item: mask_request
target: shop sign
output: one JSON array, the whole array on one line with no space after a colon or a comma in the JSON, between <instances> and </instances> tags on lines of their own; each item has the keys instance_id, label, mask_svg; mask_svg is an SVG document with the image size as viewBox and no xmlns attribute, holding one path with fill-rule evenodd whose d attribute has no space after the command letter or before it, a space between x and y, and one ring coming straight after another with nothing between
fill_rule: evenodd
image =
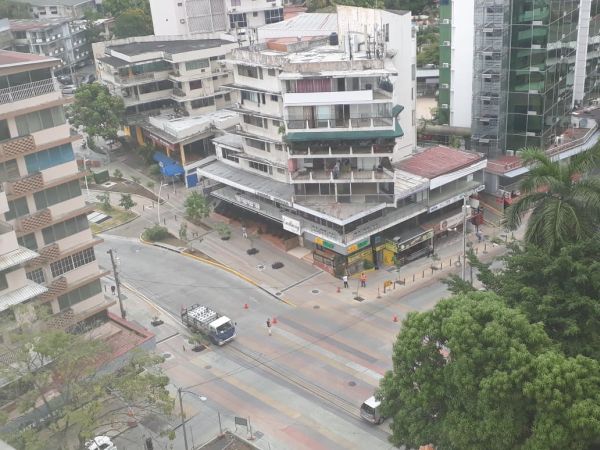
<instances>
[{"instance_id":1,"label":"shop sign","mask_svg":"<svg viewBox=\"0 0 600 450\"><path fill-rule=\"evenodd\" d=\"M461 193L438 204L434 205L429 208L429 212L433 212L458 201L462 199L466 196L470 196L474 192L479 192L485 189L485 185L480 185L475 189L466 193Z\"/></svg>"},{"instance_id":2,"label":"shop sign","mask_svg":"<svg viewBox=\"0 0 600 450\"><path fill-rule=\"evenodd\" d=\"M433 230L429 230L415 237L401 243L396 244L397 246L397 251L400 252L410 248L416 245L432 238L434 234Z\"/></svg>"},{"instance_id":3,"label":"shop sign","mask_svg":"<svg viewBox=\"0 0 600 450\"><path fill-rule=\"evenodd\" d=\"M440 231L444 231L450 228L454 228L461 224L463 220L463 214L462 212L455 215L445 219L441 221L439 225Z\"/></svg>"},{"instance_id":4,"label":"shop sign","mask_svg":"<svg viewBox=\"0 0 600 450\"><path fill-rule=\"evenodd\" d=\"M368 249L359 252L352 255L348 256L347 261L348 259L348 264L352 264L355 262L360 260L371 259L371 251L372 250Z\"/></svg>"},{"instance_id":5,"label":"shop sign","mask_svg":"<svg viewBox=\"0 0 600 450\"><path fill-rule=\"evenodd\" d=\"M316 237L314 241L316 243L314 244L320 245L325 248L332 249L334 248L334 244L325 240L321 239L323 238Z\"/></svg>"},{"instance_id":6,"label":"shop sign","mask_svg":"<svg viewBox=\"0 0 600 450\"><path fill-rule=\"evenodd\" d=\"M298 235L302 234L301 233L301 225L299 220L293 219L284 215L282 215L282 219L283 227L284 229Z\"/></svg>"},{"instance_id":7,"label":"shop sign","mask_svg":"<svg viewBox=\"0 0 600 450\"><path fill-rule=\"evenodd\" d=\"M244 197L236 193L235 197L236 201L240 204L247 206L254 209L259 210L261 209L260 204Z\"/></svg>"},{"instance_id":8,"label":"shop sign","mask_svg":"<svg viewBox=\"0 0 600 450\"><path fill-rule=\"evenodd\" d=\"M366 239L355 244L351 245L347 248L347 253L352 253L357 251L367 246L369 246L370 242L369 238Z\"/></svg>"},{"instance_id":9,"label":"shop sign","mask_svg":"<svg viewBox=\"0 0 600 450\"><path fill-rule=\"evenodd\" d=\"M397 252L397 247L395 243L390 241L388 241L384 244L384 248L389 251L395 253Z\"/></svg>"}]
</instances>

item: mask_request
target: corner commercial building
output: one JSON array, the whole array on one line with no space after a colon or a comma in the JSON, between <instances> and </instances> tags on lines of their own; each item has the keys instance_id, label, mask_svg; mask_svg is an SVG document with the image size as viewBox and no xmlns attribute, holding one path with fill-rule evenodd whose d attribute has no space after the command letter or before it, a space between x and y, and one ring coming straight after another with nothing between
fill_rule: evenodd
<instances>
[{"instance_id":1,"label":"corner commercial building","mask_svg":"<svg viewBox=\"0 0 600 450\"><path fill-rule=\"evenodd\" d=\"M312 250L314 262L325 270L338 274L344 270L357 271L369 263L392 264L393 260L408 261L431 251L435 236L462 222L461 206L464 198L481 190L486 159L480 156L442 147L415 154L415 41L409 13L337 6L338 33L323 37L279 37L257 45L233 50L225 62L233 69L234 82L229 87L237 93L233 108L242 118L240 125L229 133L214 139L217 160L204 162L198 169L199 178L211 181L210 193L237 211L245 210L281 227L300 244Z\"/></svg>"}]
</instances>

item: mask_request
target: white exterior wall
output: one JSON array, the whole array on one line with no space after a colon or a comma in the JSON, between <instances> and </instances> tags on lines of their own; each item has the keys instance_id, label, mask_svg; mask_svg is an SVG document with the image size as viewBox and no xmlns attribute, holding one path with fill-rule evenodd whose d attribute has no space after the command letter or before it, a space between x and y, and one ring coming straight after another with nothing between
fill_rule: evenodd
<instances>
[{"instance_id":1,"label":"white exterior wall","mask_svg":"<svg viewBox=\"0 0 600 450\"><path fill-rule=\"evenodd\" d=\"M473 67L474 29L474 0L452 0L451 54L452 67L451 71L450 126L470 128L472 120Z\"/></svg>"},{"instance_id":2,"label":"white exterior wall","mask_svg":"<svg viewBox=\"0 0 600 450\"><path fill-rule=\"evenodd\" d=\"M370 36L382 35L385 27L389 25L389 41L385 42L387 58L385 63L390 62L399 75L390 79L394 83L393 102L405 107L399 116L399 122L404 133L397 141L393 159L396 160L409 155L416 150L416 33L413 37L412 25L410 13L402 14L397 14L379 10L337 5L339 35L340 43L343 43L349 31L361 33L367 32Z\"/></svg>"},{"instance_id":3,"label":"white exterior wall","mask_svg":"<svg viewBox=\"0 0 600 450\"><path fill-rule=\"evenodd\" d=\"M183 5L183 0L150 0L151 12L154 30L154 34L157 36L174 35L183 35L188 33L187 21L186 20L185 8ZM183 6L176 6L181 2ZM184 23L179 22L184 19Z\"/></svg>"},{"instance_id":4,"label":"white exterior wall","mask_svg":"<svg viewBox=\"0 0 600 450\"><path fill-rule=\"evenodd\" d=\"M585 95L585 86L587 58L591 9L591 0L580 0L580 4L578 30L577 42L576 61L574 75L573 107L574 104L583 100Z\"/></svg>"}]
</instances>

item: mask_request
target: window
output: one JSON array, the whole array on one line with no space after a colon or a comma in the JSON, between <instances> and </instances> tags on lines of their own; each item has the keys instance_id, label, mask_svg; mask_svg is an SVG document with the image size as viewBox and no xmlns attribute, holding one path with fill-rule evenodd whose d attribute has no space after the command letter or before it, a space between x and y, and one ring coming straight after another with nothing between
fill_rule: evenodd
<instances>
[{"instance_id":1,"label":"window","mask_svg":"<svg viewBox=\"0 0 600 450\"><path fill-rule=\"evenodd\" d=\"M198 59L200 60L195 60L186 62L185 65L186 70L189 71L196 70L209 67L210 64L208 59Z\"/></svg>"},{"instance_id":2,"label":"window","mask_svg":"<svg viewBox=\"0 0 600 450\"><path fill-rule=\"evenodd\" d=\"M385 42L389 42L389 24L384 24L384 30Z\"/></svg>"},{"instance_id":3,"label":"window","mask_svg":"<svg viewBox=\"0 0 600 450\"><path fill-rule=\"evenodd\" d=\"M6 272L2 271L4 272L0 272L0 291L8 288L8 284L6 276Z\"/></svg>"},{"instance_id":4,"label":"window","mask_svg":"<svg viewBox=\"0 0 600 450\"><path fill-rule=\"evenodd\" d=\"M29 214L29 209L27 203L26 198L20 198L13 201L8 201L9 211L5 213L5 218L7 221Z\"/></svg>"},{"instance_id":5,"label":"window","mask_svg":"<svg viewBox=\"0 0 600 450\"><path fill-rule=\"evenodd\" d=\"M45 245L47 245L74 234L89 228L89 224L86 215L83 215L61 222L43 229L42 233Z\"/></svg>"},{"instance_id":6,"label":"window","mask_svg":"<svg viewBox=\"0 0 600 450\"><path fill-rule=\"evenodd\" d=\"M258 140L249 138L245 138L246 144L250 147L265 151L270 151L270 144L263 141Z\"/></svg>"},{"instance_id":7,"label":"window","mask_svg":"<svg viewBox=\"0 0 600 450\"><path fill-rule=\"evenodd\" d=\"M267 128L268 124L267 125L267 120L260 117L248 115L249 114L244 114L243 117L243 121L247 124L253 125L254 126L263 128Z\"/></svg>"},{"instance_id":8,"label":"window","mask_svg":"<svg viewBox=\"0 0 600 450\"><path fill-rule=\"evenodd\" d=\"M26 272L26 278L36 283L41 284L45 282L45 279L43 269L39 268L29 272Z\"/></svg>"},{"instance_id":9,"label":"window","mask_svg":"<svg viewBox=\"0 0 600 450\"><path fill-rule=\"evenodd\" d=\"M276 102L280 101L279 100L278 96L276 95L271 95L270 97L271 101Z\"/></svg>"},{"instance_id":10,"label":"window","mask_svg":"<svg viewBox=\"0 0 600 450\"><path fill-rule=\"evenodd\" d=\"M274 144L275 146L275 150L279 151L283 151L283 145L281 144L276 144L278 143Z\"/></svg>"},{"instance_id":11,"label":"window","mask_svg":"<svg viewBox=\"0 0 600 450\"><path fill-rule=\"evenodd\" d=\"M268 24L275 23L279 22L283 20L283 11L282 7L277 9L269 10L265 11L265 23Z\"/></svg>"},{"instance_id":12,"label":"window","mask_svg":"<svg viewBox=\"0 0 600 450\"><path fill-rule=\"evenodd\" d=\"M17 240L19 245L29 249L32 250L37 250L38 248L36 238L34 233L31 233L17 238Z\"/></svg>"},{"instance_id":13,"label":"window","mask_svg":"<svg viewBox=\"0 0 600 450\"><path fill-rule=\"evenodd\" d=\"M11 137L7 122L6 120L0 120L0 140L6 140L11 138Z\"/></svg>"},{"instance_id":14,"label":"window","mask_svg":"<svg viewBox=\"0 0 600 450\"><path fill-rule=\"evenodd\" d=\"M277 168L277 172L280 174L285 174L285 169L279 168Z\"/></svg>"},{"instance_id":15,"label":"window","mask_svg":"<svg viewBox=\"0 0 600 450\"><path fill-rule=\"evenodd\" d=\"M206 97L208 98L203 98L191 101L191 107L194 109L214 105L214 98L212 97Z\"/></svg>"},{"instance_id":16,"label":"window","mask_svg":"<svg viewBox=\"0 0 600 450\"><path fill-rule=\"evenodd\" d=\"M100 280L96 280L88 284L58 297L59 306L61 311L69 308L76 304L102 292L102 289Z\"/></svg>"},{"instance_id":17,"label":"window","mask_svg":"<svg viewBox=\"0 0 600 450\"><path fill-rule=\"evenodd\" d=\"M237 156L236 152L223 148L222 151L223 158L228 160L239 164L239 159Z\"/></svg>"},{"instance_id":18,"label":"window","mask_svg":"<svg viewBox=\"0 0 600 450\"><path fill-rule=\"evenodd\" d=\"M269 76L273 77L277 76L276 75L275 69L270 68L269 70L268 68L268 72L267 70Z\"/></svg>"},{"instance_id":19,"label":"window","mask_svg":"<svg viewBox=\"0 0 600 450\"><path fill-rule=\"evenodd\" d=\"M255 92L242 90L241 95L242 101L245 100L251 101L257 103L259 103L259 97L258 93Z\"/></svg>"},{"instance_id":20,"label":"window","mask_svg":"<svg viewBox=\"0 0 600 450\"><path fill-rule=\"evenodd\" d=\"M36 172L74 160L74 156L71 144L70 143L25 156L25 160L27 169L29 174Z\"/></svg>"},{"instance_id":21,"label":"window","mask_svg":"<svg viewBox=\"0 0 600 450\"><path fill-rule=\"evenodd\" d=\"M231 102L231 96L228 92L227 94L224 94L224 100L229 102L230 100Z\"/></svg>"},{"instance_id":22,"label":"window","mask_svg":"<svg viewBox=\"0 0 600 450\"><path fill-rule=\"evenodd\" d=\"M274 127L279 128L281 126L281 122L278 120L272 120L272 123Z\"/></svg>"},{"instance_id":23,"label":"window","mask_svg":"<svg viewBox=\"0 0 600 450\"><path fill-rule=\"evenodd\" d=\"M202 80L193 80L195 81L190 81L189 84L190 90L193 90L202 88L203 84L202 85Z\"/></svg>"},{"instance_id":24,"label":"window","mask_svg":"<svg viewBox=\"0 0 600 450\"><path fill-rule=\"evenodd\" d=\"M13 159L0 164L0 182L4 182L14 180L20 178L20 174L18 168L17 162Z\"/></svg>"},{"instance_id":25,"label":"window","mask_svg":"<svg viewBox=\"0 0 600 450\"><path fill-rule=\"evenodd\" d=\"M253 17L258 17L258 12L254 11L256 12L253 12Z\"/></svg>"},{"instance_id":26,"label":"window","mask_svg":"<svg viewBox=\"0 0 600 450\"><path fill-rule=\"evenodd\" d=\"M249 162L249 167L256 170L267 173L272 173L272 168L268 165L252 161Z\"/></svg>"},{"instance_id":27,"label":"window","mask_svg":"<svg viewBox=\"0 0 600 450\"><path fill-rule=\"evenodd\" d=\"M246 28L247 26L247 20L245 12L240 14L230 14L229 17L230 22L230 26L232 29L241 28Z\"/></svg>"},{"instance_id":28,"label":"window","mask_svg":"<svg viewBox=\"0 0 600 450\"><path fill-rule=\"evenodd\" d=\"M37 209L39 210L70 199L77 197L81 195L81 191L78 179L70 182L38 192L34 194L34 199Z\"/></svg>"},{"instance_id":29,"label":"window","mask_svg":"<svg viewBox=\"0 0 600 450\"><path fill-rule=\"evenodd\" d=\"M241 64L237 66L237 70L239 75L248 77L257 78L263 79L263 72L261 67L250 66L246 65L241 65Z\"/></svg>"},{"instance_id":30,"label":"window","mask_svg":"<svg viewBox=\"0 0 600 450\"><path fill-rule=\"evenodd\" d=\"M57 277L61 275L74 269L89 263L95 260L95 256L93 248L89 248L84 250L68 256L50 264L51 273L53 277Z\"/></svg>"},{"instance_id":31,"label":"window","mask_svg":"<svg viewBox=\"0 0 600 450\"><path fill-rule=\"evenodd\" d=\"M58 126L66 122L62 106L60 106L34 112L16 117L15 120L19 136L23 136L42 130Z\"/></svg>"}]
</instances>

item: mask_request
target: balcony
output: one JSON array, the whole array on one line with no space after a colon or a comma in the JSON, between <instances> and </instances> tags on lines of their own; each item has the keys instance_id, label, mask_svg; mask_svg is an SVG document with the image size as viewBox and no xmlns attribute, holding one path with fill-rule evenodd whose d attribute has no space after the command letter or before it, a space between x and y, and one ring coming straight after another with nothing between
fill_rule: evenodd
<instances>
[{"instance_id":1,"label":"balcony","mask_svg":"<svg viewBox=\"0 0 600 450\"><path fill-rule=\"evenodd\" d=\"M313 156L339 158L340 155L351 156L367 156L392 154L394 150L395 144L391 143L390 144L356 145L349 145L345 146L339 145L335 146L325 145L313 145L302 147L293 147L289 148L289 156L292 158L303 158Z\"/></svg>"},{"instance_id":2,"label":"balcony","mask_svg":"<svg viewBox=\"0 0 600 450\"><path fill-rule=\"evenodd\" d=\"M6 192L8 196L13 197L18 197L26 194L32 192L38 191L43 189L44 185L44 181L41 172L38 172L33 174L12 182L8 182L6 188Z\"/></svg>"},{"instance_id":3,"label":"balcony","mask_svg":"<svg viewBox=\"0 0 600 450\"><path fill-rule=\"evenodd\" d=\"M353 170L349 172L342 172L335 176L332 170L317 170L315 171L299 170L291 174L293 182L300 183L310 182L321 183L325 181L333 183L340 182L340 183L353 182L367 182L390 181L394 181L394 173L385 169L381 170L369 171L371 170L363 171Z\"/></svg>"},{"instance_id":4,"label":"balcony","mask_svg":"<svg viewBox=\"0 0 600 450\"><path fill-rule=\"evenodd\" d=\"M125 76L125 77L117 75L113 76L116 83L126 86L129 85L141 84L145 82L154 81L158 79L163 79L161 78L157 78L156 74L154 72L150 73L146 73L135 75Z\"/></svg>"},{"instance_id":5,"label":"balcony","mask_svg":"<svg viewBox=\"0 0 600 450\"><path fill-rule=\"evenodd\" d=\"M383 138L395 138L403 136L403 131L398 121L390 118L337 119L314 121L305 120L295 121L293 120L286 122L288 131L283 138L289 143L330 140L363 140ZM369 119L369 127L364 127L360 125L366 125L365 119ZM353 121L359 125L358 128L353 127Z\"/></svg>"},{"instance_id":6,"label":"balcony","mask_svg":"<svg viewBox=\"0 0 600 450\"><path fill-rule=\"evenodd\" d=\"M35 147L36 148L34 139L31 135L27 136L19 137L1 142L0 143L0 163L8 160L13 159L23 154L29 153L35 151Z\"/></svg>"},{"instance_id":7,"label":"balcony","mask_svg":"<svg viewBox=\"0 0 600 450\"><path fill-rule=\"evenodd\" d=\"M15 230L20 233L25 234L48 226L52 224L52 216L50 210L47 208L27 216L22 217L15 222Z\"/></svg>"},{"instance_id":8,"label":"balcony","mask_svg":"<svg viewBox=\"0 0 600 450\"><path fill-rule=\"evenodd\" d=\"M346 118L315 120L291 120L287 121L287 128L294 130L333 129L348 128L352 129L357 128L372 128L389 127L393 126L394 119L391 117L366 117L362 118Z\"/></svg>"},{"instance_id":9,"label":"balcony","mask_svg":"<svg viewBox=\"0 0 600 450\"><path fill-rule=\"evenodd\" d=\"M0 104L8 104L42 95L60 91L58 83L54 78L28 83L17 86L0 89Z\"/></svg>"}]
</instances>

